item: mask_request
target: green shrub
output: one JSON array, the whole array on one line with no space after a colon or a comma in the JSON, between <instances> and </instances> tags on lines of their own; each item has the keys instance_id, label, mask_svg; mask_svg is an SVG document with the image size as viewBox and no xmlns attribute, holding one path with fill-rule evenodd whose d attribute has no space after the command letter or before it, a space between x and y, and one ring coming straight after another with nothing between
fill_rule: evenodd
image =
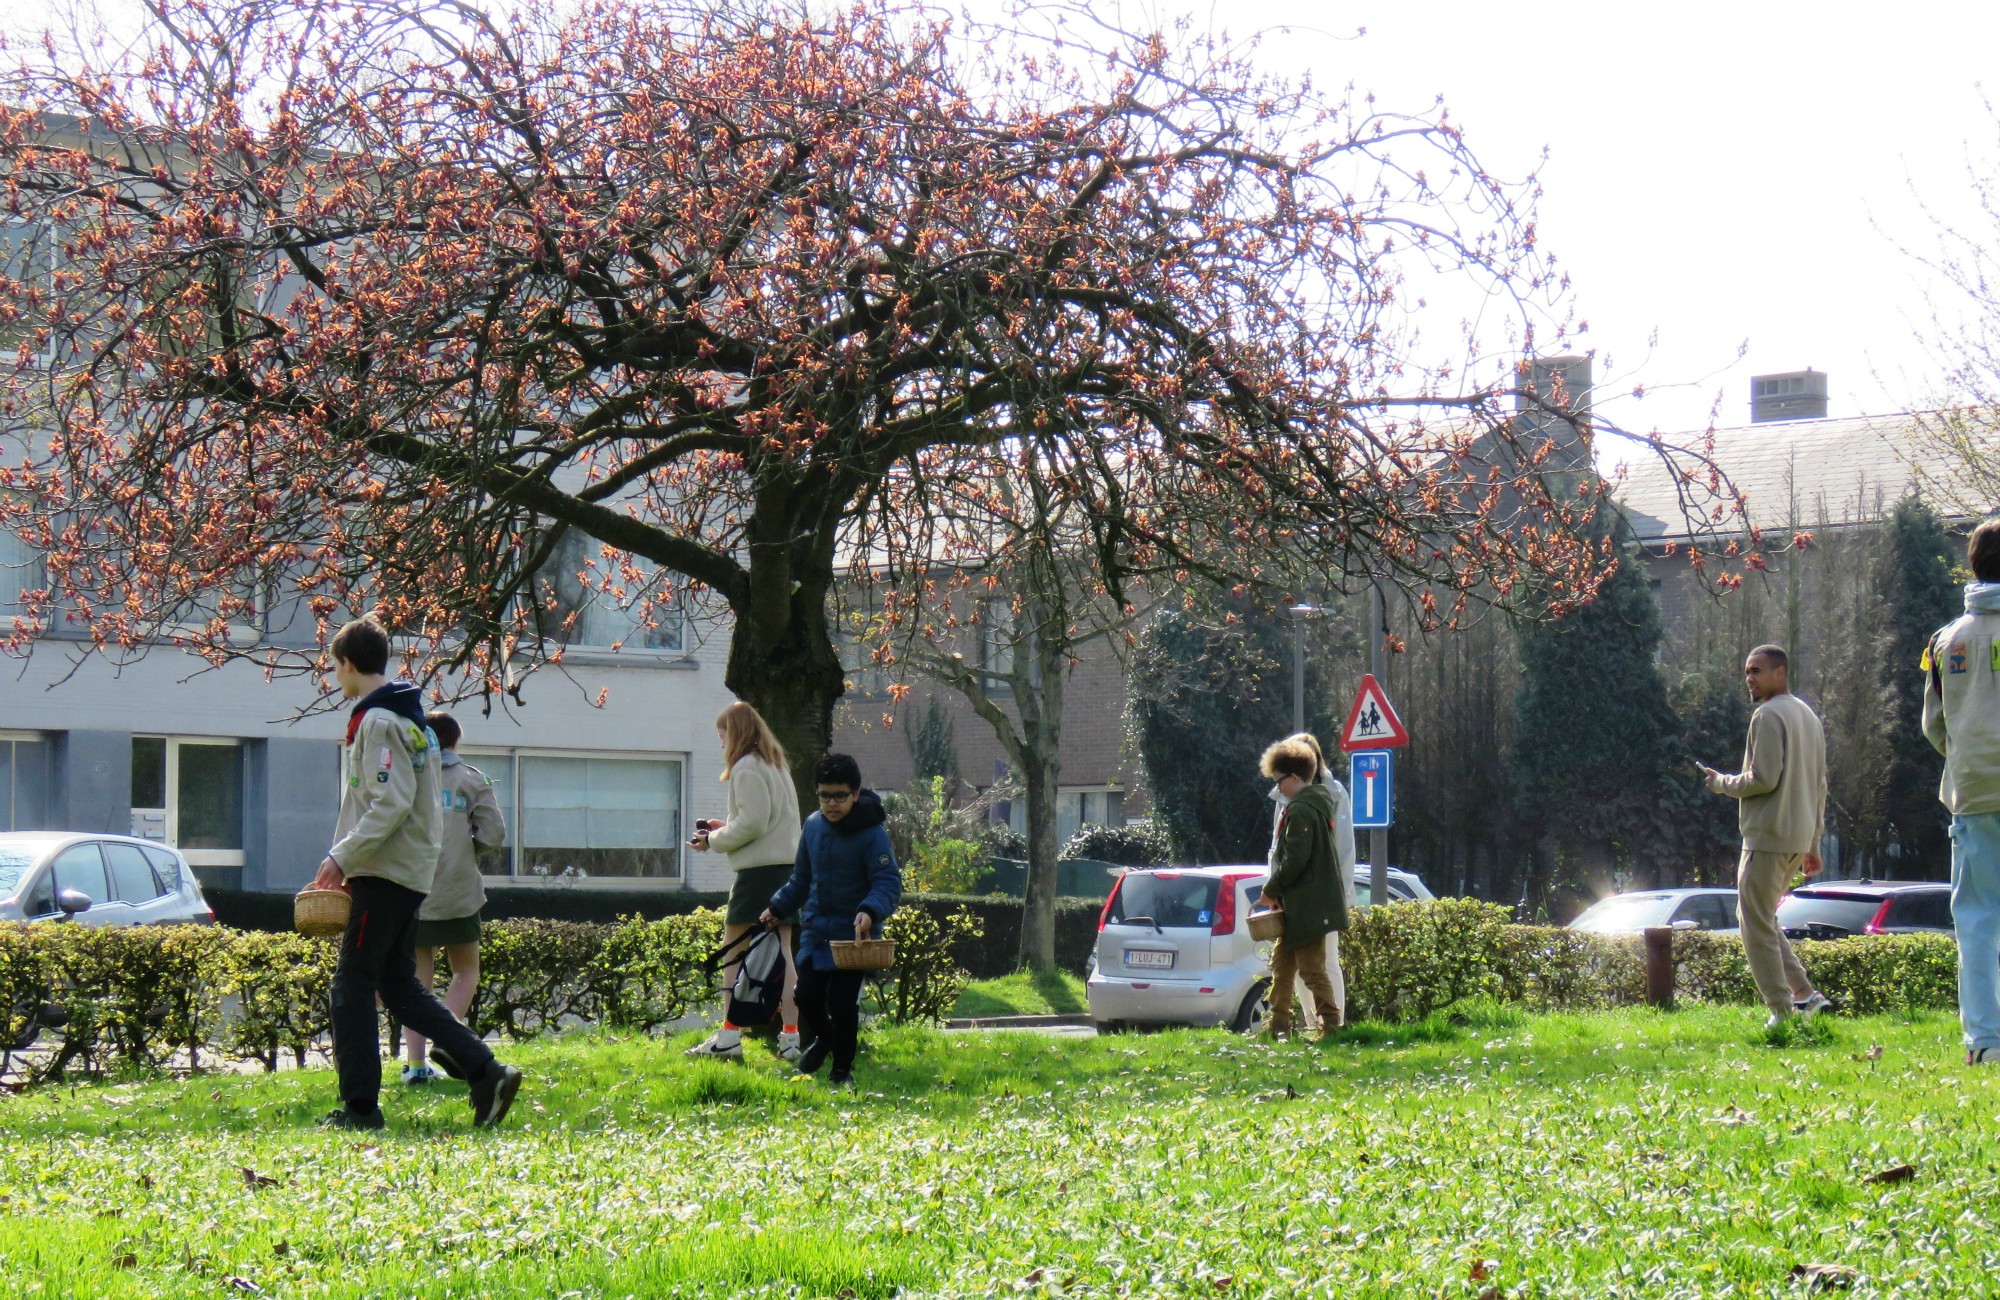
<instances>
[{"instance_id":1,"label":"green shrub","mask_svg":"<svg viewBox=\"0 0 2000 1300\"><path fill-rule=\"evenodd\" d=\"M1346 976L1349 1017L1394 1020L1421 1020L1433 1010L1467 998L1503 996L1510 986L1504 969L1509 947L1509 912L1504 906L1467 899L1440 899L1389 904L1363 911L1343 937L1342 959ZM1525 975L1516 974L1514 988L1525 986Z\"/></svg>"},{"instance_id":2,"label":"green shrub","mask_svg":"<svg viewBox=\"0 0 2000 1300\"><path fill-rule=\"evenodd\" d=\"M715 977L702 969L703 958L721 943L724 913L713 908L686 915L650 921L630 916L606 934L584 980L594 994L597 1014L606 1023L622 1029L650 1031L687 1015L715 993Z\"/></svg>"},{"instance_id":3,"label":"green shrub","mask_svg":"<svg viewBox=\"0 0 2000 1300\"><path fill-rule=\"evenodd\" d=\"M332 976L339 952L337 943L291 933L219 930L229 940L225 991L235 997L237 1015L223 1024L221 1047L232 1059L261 1062L267 1071L277 1071L282 1056L289 1055L297 1065L304 1066L312 1049L330 1036L330 999Z\"/></svg>"},{"instance_id":4,"label":"green shrub","mask_svg":"<svg viewBox=\"0 0 2000 1300\"><path fill-rule=\"evenodd\" d=\"M1085 860L1123 866L1142 867L1166 865L1171 859L1171 846L1164 830L1146 822L1116 827L1097 825L1083 825L1064 843L1058 856L1061 861Z\"/></svg>"},{"instance_id":5,"label":"green shrub","mask_svg":"<svg viewBox=\"0 0 2000 1300\"><path fill-rule=\"evenodd\" d=\"M890 1023L943 1024L972 977L951 955L959 946L980 939L982 923L964 906L940 919L924 908L900 908L883 926L883 937L896 940L896 967L872 982L876 1006Z\"/></svg>"},{"instance_id":6,"label":"green shrub","mask_svg":"<svg viewBox=\"0 0 2000 1300\"><path fill-rule=\"evenodd\" d=\"M466 1020L481 1035L496 1029L516 1040L561 1028L565 1019L594 1020L596 992L589 974L596 966L610 927L578 922L539 920L513 920L483 926L480 950L481 979Z\"/></svg>"},{"instance_id":7,"label":"green shrub","mask_svg":"<svg viewBox=\"0 0 2000 1300\"><path fill-rule=\"evenodd\" d=\"M984 879L992 873L985 850L974 841L946 838L916 844L904 869L904 885L913 892L964 894L974 893Z\"/></svg>"}]
</instances>

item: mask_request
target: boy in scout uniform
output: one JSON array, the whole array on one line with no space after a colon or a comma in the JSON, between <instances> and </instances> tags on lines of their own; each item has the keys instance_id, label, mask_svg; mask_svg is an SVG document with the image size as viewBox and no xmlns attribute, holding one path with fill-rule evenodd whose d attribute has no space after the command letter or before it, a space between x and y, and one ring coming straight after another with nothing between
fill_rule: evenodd
<instances>
[{"instance_id":1,"label":"boy in scout uniform","mask_svg":"<svg viewBox=\"0 0 2000 1300\"><path fill-rule=\"evenodd\" d=\"M520 1071L498 1063L483 1042L456 1019L416 977L414 950L418 912L433 884L442 836L438 754L415 686L385 677L390 647L388 634L370 617L344 625L329 646L343 697L356 701L348 721L342 759L343 793L334 841L314 880L315 888L348 890L353 902L332 984L332 1025L335 1061L343 1105L321 1121L330 1128L373 1130L385 1127L378 1103L382 1076L376 998L400 1021L436 1042L439 1062L469 1082L475 1125L490 1126L502 1120L520 1086Z\"/></svg>"}]
</instances>

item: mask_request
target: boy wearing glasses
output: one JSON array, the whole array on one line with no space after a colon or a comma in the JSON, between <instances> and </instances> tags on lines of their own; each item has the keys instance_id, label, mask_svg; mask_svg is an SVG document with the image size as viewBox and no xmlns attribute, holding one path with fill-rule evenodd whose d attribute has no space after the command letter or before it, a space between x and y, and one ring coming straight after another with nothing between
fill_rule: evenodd
<instances>
[{"instance_id":1,"label":"boy wearing glasses","mask_svg":"<svg viewBox=\"0 0 2000 1300\"><path fill-rule=\"evenodd\" d=\"M863 971L836 969L830 943L870 937L895 910L901 896L901 874L883 824L886 817L878 795L862 788L859 766L851 756L828 753L815 767L819 809L803 826L790 879L772 898L759 920L768 928L792 913L800 913L796 961L799 975L796 992L804 1049L797 1063L801 1074L812 1075L831 1056L831 1085L850 1085L858 1043L858 1007Z\"/></svg>"}]
</instances>

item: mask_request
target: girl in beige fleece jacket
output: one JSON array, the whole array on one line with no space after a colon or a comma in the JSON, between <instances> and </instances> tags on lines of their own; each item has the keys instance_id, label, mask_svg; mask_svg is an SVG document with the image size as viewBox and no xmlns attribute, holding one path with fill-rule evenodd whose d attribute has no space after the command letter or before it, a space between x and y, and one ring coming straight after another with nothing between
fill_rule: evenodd
<instances>
[{"instance_id":1,"label":"girl in beige fleece jacket","mask_svg":"<svg viewBox=\"0 0 2000 1300\"><path fill-rule=\"evenodd\" d=\"M724 944L732 943L758 924L758 917L791 875L801 830L800 807L784 750L761 715L748 703L736 701L726 707L715 721L726 759L722 780L728 784L727 819L718 824L698 823L692 845L698 850L724 852L734 875L725 917ZM795 927L788 917L779 932L787 960L781 1005L780 1057L793 1061L800 1053L795 989L796 971L792 958ZM689 1056L734 1059L741 1058L740 1029L725 1018L717 1032L687 1052ZM724 966L722 989L733 987L741 954Z\"/></svg>"}]
</instances>

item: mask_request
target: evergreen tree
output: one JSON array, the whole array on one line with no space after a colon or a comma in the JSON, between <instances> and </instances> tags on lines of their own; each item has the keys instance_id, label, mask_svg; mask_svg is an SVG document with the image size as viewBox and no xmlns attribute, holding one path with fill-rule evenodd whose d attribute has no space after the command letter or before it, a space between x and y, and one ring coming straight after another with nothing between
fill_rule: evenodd
<instances>
[{"instance_id":1,"label":"evergreen tree","mask_svg":"<svg viewBox=\"0 0 2000 1300\"><path fill-rule=\"evenodd\" d=\"M936 695L929 695L921 720L907 733L914 778L919 785L929 787L935 778L944 777L947 798L956 796L960 782L959 764L955 746L955 723L945 711Z\"/></svg>"},{"instance_id":2,"label":"evergreen tree","mask_svg":"<svg viewBox=\"0 0 2000 1300\"><path fill-rule=\"evenodd\" d=\"M1674 878L1676 883L1734 886L1740 843L1736 801L1712 795L1693 775L1682 781L1677 770L1668 769L1664 803L1670 822L1668 841L1673 847L1673 861L1685 870ZM1681 729L1682 747L1690 757L1727 771L1737 766L1746 738L1750 707L1739 661L1718 659L1703 672L1687 674L1669 695Z\"/></svg>"},{"instance_id":3,"label":"evergreen tree","mask_svg":"<svg viewBox=\"0 0 2000 1300\"><path fill-rule=\"evenodd\" d=\"M1268 787L1256 768L1264 747L1292 731L1292 659L1295 631L1290 621L1245 602L1217 598L1196 611L1168 610L1155 620L1140 641L1129 683L1128 723L1145 768L1154 816L1171 837L1178 860L1205 863L1260 863L1267 857L1272 826ZM1306 688L1306 724L1330 751L1335 745L1328 677L1317 657L1308 654ZM1307 625L1313 643L1335 633L1317 619Z\"/></svg>"},{"instance_id":4,"label":"evergreen tree","mask_svg":"<svg viewBox=\"0 0 2000 1300\"><path fill-rule=\"evenodd\" d=\"M1619 563L1594 600L1561 620L1524 626L1521 641L1522 680L1513 738L1513 770L1518 774L1517 809L1538 840L1564 863L1551 885L1603 889L1621 863L1635 864L1645 876L1680 870L1674 859L1676 807L1684 805L1693 778L1657 659L1662 633L1659 608L1622 519L1614 525L1620 546Z\"/></svg>"},{"instance_id":5,"label":"evergreen tree","mask_svg":"<svg viewBox=\"0 0 2000 1300\"><path fill-rule=\"evenodd\" d=\"M1937 795L1943 760L1921 735L1922 684L1918 666L1927 637L1962 611L1961 594L1953 572L1958 550L1937 513L1912 489L1898 504L1889 521L1878 586L1880 594L1883 687L1890 720L1883 809L1896 875L1910 878L1945 877L1949 864L1948 819Z\"/></svg>"}]
</instances>

